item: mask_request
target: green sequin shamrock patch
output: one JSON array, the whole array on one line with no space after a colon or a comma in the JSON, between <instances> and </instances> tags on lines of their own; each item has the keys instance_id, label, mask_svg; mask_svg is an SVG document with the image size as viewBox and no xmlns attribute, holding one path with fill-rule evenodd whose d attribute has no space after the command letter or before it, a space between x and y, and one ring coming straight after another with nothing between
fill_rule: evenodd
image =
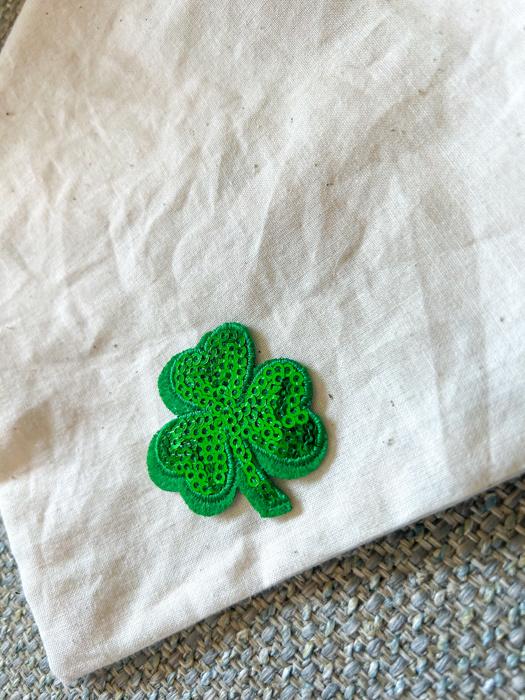
<instances>
[{"instance_id":1,"label":"green sequin shamrock patch","mask_svg":"<svg viewBox=\"0 0 525 700\"><path fill-rule=\"evenodd\" d=\"M307 369L291 359L274 359L255 366L254 343L247 328L237 323L227 323L204 335L196 347L174 356L164 367L158 381L160 395L168 409L177 416L156 433L150 444L147 459L149 474L153 482L163 490L180 492L185 502L196 513L209 516L219 513L230 507L238 487L262 517L272 517L291 511L290 501L268 476L291 479L306 475L318 466L326 453L327 435L321 419L311 411L312 385Z\"/></svg>"}]
</instances>

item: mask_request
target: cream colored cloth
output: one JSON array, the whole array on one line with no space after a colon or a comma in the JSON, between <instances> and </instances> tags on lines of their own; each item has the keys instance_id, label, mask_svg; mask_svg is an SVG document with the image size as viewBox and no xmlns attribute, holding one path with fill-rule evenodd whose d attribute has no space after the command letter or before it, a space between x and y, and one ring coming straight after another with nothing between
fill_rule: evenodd
<instances>
[{"instance_id":1,"label":"cream colored cloth","mask_svg":"<svg viewBox=\"0 0 525 700\"><path fill-rule=\"evenodd\" d=\"M525 342L524 11L523 2L382 0L343 2L207 2L162 0L81 4L28 0L0 59L1 421L1 508L25 588L55 674L68 681L109 663L314 564L463 499L520 472L524 458ZM229 511L209 519L193 514L178 494L161 491L147 478L146 453L151 437L170 417L157 392L157 376L168 359L226 320L251 327L260 360L288 356L308 366L314 381L314 410L322 416L329 434L329 453L317 472L296 481L278 482L292 500L292 513L264 521L240 494Z\"/></svg>"}]
</instances>

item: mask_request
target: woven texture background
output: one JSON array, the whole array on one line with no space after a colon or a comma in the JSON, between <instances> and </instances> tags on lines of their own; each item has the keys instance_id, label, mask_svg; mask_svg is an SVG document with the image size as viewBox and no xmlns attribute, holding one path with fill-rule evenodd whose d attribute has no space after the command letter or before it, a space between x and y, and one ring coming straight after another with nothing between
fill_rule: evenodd
<instances>
[{"instance_id":1,"label":"woven texture background","mask_svg":"<svg viewBox=\"0 0 525 700\"><path fill-rule=\"evenodd\" d=\"M23 6L24 0L0 0L0 49L2 48L13 25L15 20Z\"/></svg>"},{"instance_id":2,"label":"woven texture background","mask_svg":"<svg viewBox=\"0 0 525 700\"><path fill-rule=\"evenodd\" d=\"M296 577L106 669L90 675L74 686L66 687L51 677L37 629L23 596L16 567L2 529L0 548L0 700L108 698L142 700L201 698L211 699L372 698L525 698L525 479L521 479L382 539Z\"/></svg>"},{"instance_id":3,"label":"woven texture background","mask_svg":"<svg viewBox=\"0 0 525 700\"><path fill-rule=\"evenodd\" d=\"M185 698L227 699L356 698L525 698L525 479L521 479L314 569L141 652L68 688L51 677L38 631L23 596L17 570L4 530L0 523L0 700L103 698L150 700ZM0 0L0 48L24 0Z\"/></svg>"}]
</instances>

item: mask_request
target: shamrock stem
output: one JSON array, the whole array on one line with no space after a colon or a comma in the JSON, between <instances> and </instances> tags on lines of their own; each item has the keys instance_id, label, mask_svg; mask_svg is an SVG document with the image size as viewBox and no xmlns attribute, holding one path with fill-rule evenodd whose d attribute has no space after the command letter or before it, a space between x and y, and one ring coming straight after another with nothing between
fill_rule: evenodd
<instances>
[{"instance_id":1,"label":"shamrock stem","mask_svg":"<svg viewBox=\"0 0 525 700\"><path fill-rule=\"evenodd\" d=\"M286 513L291 510L291 504L286 494L280 490L257 464L251 450L235 450L235 456L238 462L238 481L240 489L250 503L259 513L263 517L272 517Z\"/></svg>"}]
</instances>

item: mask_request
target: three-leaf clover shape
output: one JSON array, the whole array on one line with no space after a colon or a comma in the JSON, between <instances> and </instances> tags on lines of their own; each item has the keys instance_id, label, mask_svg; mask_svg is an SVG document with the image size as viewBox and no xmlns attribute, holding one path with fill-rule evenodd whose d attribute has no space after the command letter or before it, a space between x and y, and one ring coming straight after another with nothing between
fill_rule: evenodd
<instances>
[{"instance_id":1,"label":"three-leaf clover shape","mask_svg":"<svg viewBox=\"0 0 525 700\"><path fill-rule=\"evenodd\" d=\"M178 416L159 429L150 443L147 459L149 475L156 485L167 491L178 491L191 509L200 515L214 515L230 507L238 487L262 517L278 516L291 510L290 500L272 481L269 476L291 479L306 475L318 466L326 453L327 435L321 419L309 409L312 396L312 382L305 367L290 359L273 359L256 366L253 341L247 328L237 323L227 323L204 335L196 347L177 354L166 364L159 377L159 393L167 408Z\"/></svg>"}]
</instances>

